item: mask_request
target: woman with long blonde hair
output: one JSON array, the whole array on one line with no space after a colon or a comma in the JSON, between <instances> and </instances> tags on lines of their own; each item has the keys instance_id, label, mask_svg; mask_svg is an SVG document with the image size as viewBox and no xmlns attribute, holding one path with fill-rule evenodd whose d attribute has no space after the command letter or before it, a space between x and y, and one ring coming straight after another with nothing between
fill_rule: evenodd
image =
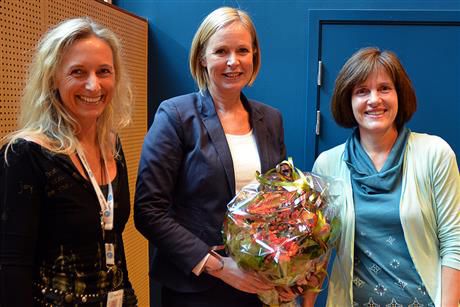
<instances>
[{"instance_id":1,"label":"woman with long blonde hair","mask_svg":"<svg viewBox=\"0 0 460 307\"><path fill-rule=\"evenodd\" d=\"M103 306L123 301L124 305L136 305L137 300L128 278L122 238L122 232L129 215L130 202L126 165L117 130L129 124L132 95L121 59L121 45L113 32L88 18L74 18L62 22L48 31L38 44L22 99L19 129L6 137L1 151L0 178L0 209L1 213L0 260L0 306L77 306Z\"/></svg>"}]
</instances>

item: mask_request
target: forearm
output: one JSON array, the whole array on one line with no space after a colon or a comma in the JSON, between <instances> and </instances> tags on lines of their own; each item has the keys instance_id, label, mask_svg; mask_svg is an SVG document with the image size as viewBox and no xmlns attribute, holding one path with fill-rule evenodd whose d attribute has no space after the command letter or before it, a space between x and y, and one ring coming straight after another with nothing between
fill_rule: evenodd
<instances>
[{"instance_id":1,"label":"forearm","mask_svg":"<svg viewBox=\"0 0 460 307\"><path fill-rule=\"evenodd\" d=\"M459 305L460 297L460 270L445 266L442 266L442 286L441 307L456 307Z\"/></svg>"}]
</instances>

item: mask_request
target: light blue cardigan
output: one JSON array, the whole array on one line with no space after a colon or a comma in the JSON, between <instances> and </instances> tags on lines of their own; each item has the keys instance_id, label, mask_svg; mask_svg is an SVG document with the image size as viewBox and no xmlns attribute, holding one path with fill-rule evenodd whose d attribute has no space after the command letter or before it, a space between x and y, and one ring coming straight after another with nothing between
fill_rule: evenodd
<instances>
[{"instance_id":1,"label":"light blue cardigan","mask_svg":"<svg viewBox=\"0 0 460 307\"><path fill-rule=\"evenodd\" d=\"M441 305L441 266L447 266L460 270L460 176L454 152L444 140L435 136L411 132L406 148L404 160L400 206L400 212L401 222L408 249L414 264L431 298L437 307ZM341 211L342 225L342 230L333 267L328 294L327 306L353 306L353 289L352 285L353 273L355 218L350 176L349 170L343 160L345 144L341 144L321 154L317 159L313 167L313 172L327 176L341 178L344 182L344 203Z\"/></svg>"}]
</instances>

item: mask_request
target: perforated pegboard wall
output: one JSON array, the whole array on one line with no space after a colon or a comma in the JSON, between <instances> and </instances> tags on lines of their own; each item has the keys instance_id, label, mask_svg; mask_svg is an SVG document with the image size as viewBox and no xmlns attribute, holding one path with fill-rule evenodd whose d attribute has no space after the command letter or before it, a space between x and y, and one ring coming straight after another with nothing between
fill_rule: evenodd
<instances>
[{"instance_id":1,"label":"perforated pegboard wall","mask_svg":"<svg viewBox=\"0 0 460 307\"><path fill-rule=\"evenodd\" d=\"M67 18L81 16L89 16L98 22L111 28L119 37L122 41L124 52L124 59L129 72L135 98L135 103L133 115L133 123L121 133L122 142L128 166L131 200L133 200L136 176L141 147L147 127L147 38L148 28L147 21L129 14L101 1L89 0L0 0L0 97L0 138L16 129L16 121L19 110L19 103L26 76L27 68L31 60L34 48L39 38L49 27ZM131 214L130 220L126 226L124 234L125 246L130 279L139 297L139 306L149 306L148 271L148 250L146 240L135 230Z\"/></svg>"},{"instance_id":2,"label":"perforated pegboard wall","mask_svg":"<svg viewBox=\"0 0 460 307\"><path fill-rule=\"evenodd\" d=\"M19 109L19 101L24 83L24 77L26 72L27 66L31 59L32 55L31 51L34 47L36 42L42 33L41 16L43 10L41 4L34 1L13 1L4 0L0 2L0 57L1 61L0 66L0 114L1 118L0 125L0 136L13 131L16 126L16 119Z\"/></svg>"}]
</instances>

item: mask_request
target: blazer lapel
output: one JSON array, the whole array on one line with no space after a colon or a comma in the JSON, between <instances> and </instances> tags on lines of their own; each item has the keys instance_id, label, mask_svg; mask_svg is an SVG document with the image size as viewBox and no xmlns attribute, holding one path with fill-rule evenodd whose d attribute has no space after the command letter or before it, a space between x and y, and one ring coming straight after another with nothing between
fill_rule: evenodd
<instances>
[{"instance_id":1,"label":"blazer lapel","mask_svg":"<svg viewBox=\"0 0 460 307\"><path fill-rule=\"evenodd\" d=\"M251 124L255 137L261 164L261 172L263 173L275 166L270 164L270 159L268 147L269 142L268 137L266 125L263 113L252 103L242 94L242 100L250 114Z\"/></svg>"},{"instance_id":2,"label":"blazer lapel","mask_svg":"<svg viewBox=\"0 0 460 307\"><path fill-rule=\"evenodd\" d=\"M202 104L202 108L201 112L203 116L203 122L206 128L212 142L213 143L226 174L227 180L232 197L235 193L235 181L233 165L231 154L226 139L223 129L215 109L213 101L208 91L207 91L202 94L204 95L199 94L201 99Z\"/></svg>"}]
</instances>

